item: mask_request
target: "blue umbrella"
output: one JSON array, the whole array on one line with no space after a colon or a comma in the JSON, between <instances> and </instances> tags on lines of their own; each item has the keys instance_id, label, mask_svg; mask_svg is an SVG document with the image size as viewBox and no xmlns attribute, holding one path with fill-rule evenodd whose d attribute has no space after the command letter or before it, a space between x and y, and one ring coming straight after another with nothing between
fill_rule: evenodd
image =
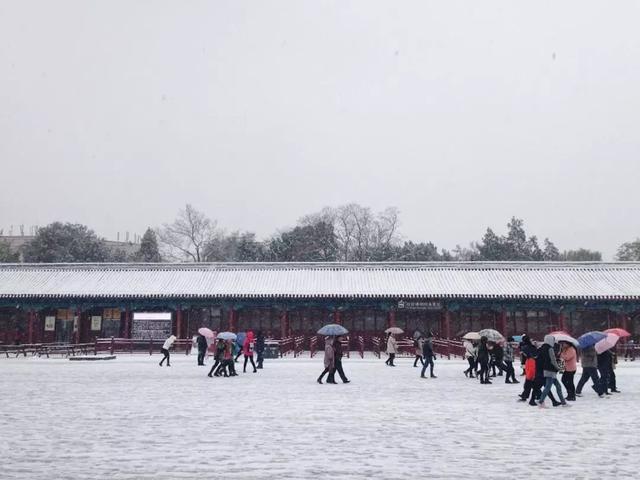
<instances>
[{"instance_id":1,"label":"blue umbrella","mask_svg":"<svg viewBox=\"0 0 640 480\"><path fill-rule=\"evenodd\" d=\"M225 331L217 334L216 339L229 340L235 340L236 338L236 334L232 332Z\"/></svg>"},{"instance_id":2,"label":"blue umbrella","mask_svg":"<svg viewBox=\"0 0 640 480\"><path fill-rule=\"evenodd\" d=\"M582 335L578 338L578 342L581 349L585 349L595 345L596 343L605 338L606 338L606 334L598 331L592 331Z\"/></svg>"},{"instance_id":3,"label":"blue umbrella","mask_svg":"<svg viewBox=\"0 0 640 480\"><path fill-rule=\"evenodd\" d=\"M241 346L242 346L246 337L246 332L239 332L238 334L237 332L236 343Z\"/></svg>"},{"instance_id":4,"label":"blue umbrella","mask_svg":"<svg viewBox=\"0 0 640 480\"><path fill-rule=\"evenodd\" d=\"M348 330L341 325L337 324L329 324L322 327L317 333L321 335L330 336L338 336L347 334Z\"/></svg>"}]
</instances>

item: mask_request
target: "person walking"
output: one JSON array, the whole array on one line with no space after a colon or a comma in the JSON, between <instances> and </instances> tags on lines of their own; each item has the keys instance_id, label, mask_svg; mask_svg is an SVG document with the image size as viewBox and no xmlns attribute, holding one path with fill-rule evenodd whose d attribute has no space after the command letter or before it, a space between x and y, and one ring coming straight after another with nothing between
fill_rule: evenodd
<instances>
[{"instance_id":1,"label":"person walking","mask_svg":"<svg viewBox=\"0 0 640 480\"><path fill-rule=\"evenodd\" d=\"M350 383L350 380L348 380L344 373L342 365L343 349L340 336L336 336L333 343L334 357L334 364L332 370L330 371L327 383L335 383L335 373L338 373L343 383Z\"/></svg>"},{"instance_id":2,"label":"person walking","mask_svg":"<svg viewBox=\"0 0 640 480\"><path fill-rule=\"evenodd\" d=\"M487 344L487 337L483 336L480 340L480 343L478 347L477 360L480 366L480 370L478 374L479 379L481 384L489 384L493 383L489 379L489 352Z\"/></svg>"},{"instance_id":3,"label":"person walking","mask_svg":"<svg viewBox=\"0 0 640 480\"><path fill-rule=\"evenodd\" d=\"M393 333L389 333L387 341L387 353L389 357L386 362L385 362L387 366L395 367L394 362L395 356L398 351L397 346L397 342Z\"/></svg>"},{"instance_id":4,"label":"person walking","mask_svg":"<svg viewBox=\"0 0 640 480\"><path fill-rule=\"evenodd\" d=\"M598 369L600 376L600 390L606 395L610 395L609 391L610 387L611 374L612 368L612 355L610 350L607 350L597 355L597 359Z\"/></svg>"},{"instance_id":5,"label":"person walking","mask_svg":"<svg viewBox=\"0 0 640 480\"><path fill-rule=\"evenodd\" d=\"M417 364L419 360L423 366L424 365L423 352L423 345L425 340L423 336L421 335L416 339L414 341L415 353L414 368L417 367Z\"/></svg>"},{"instance_id":6,"label":"person walking","mask_svg":"<svg viewBox=\"0 0 640 480\"><path fill-rule=\"evenodd\" d=\"M513 366L514 356L514 350L512 344L514 342L513 337L509 337L505 345L504 350L503 365L506 371L505 383L511 383L516 384L520 383L515 376L515 371Z\"/></svg>"},{"instance_id":7,"label":"person walking","mask_svg":"<svg viewBox=\"0 0 640 480\"><path fill-rule=\"evenodd\" d=\"M257 331L256 341L257 369L263 369L264 352L265 344L265 338L261 331Z\"/></svg>"},{"instance_id":8,"label":"person walking","mask_svg":"<svg viewBox=\"0 0 640 480\"><path fill-rule=\"evenodd\" d=\"M246 373L247 362L249 361L253 367L253 373L257 373L257 369L253 358L255 345L254 342L254 335L252 331L248 331L245 338L244 342L243 347L244 360L243 373Z\"/></svg>"},{"instance_id":9,"label":"person walking","mask_svg":"<svg viewBox=\"0 0 640 480\"><path fill-rule=\"evenodd\" d=\"M561 378L561 381L567 391L567 395L566 400L571 401L576 401L576 392L574 383L574 379L577 368L577 352L574 346L568 342L561 342L561 348L560 357L564 362L564 371Z\"/></svg>"},{"instance_id":10,"label":"person walking","mask_svg":"<svg viewBox=\"0 0 640 480\"><path fill-rule=\"evenodd\" d=\"M423 350L422 354L423 358L423 365L421 373L421 378L426 378L425 374L427 367L430 367L430 378L437 378L434 374L434 359L433 344L432 339L433 335L432 332L428 332L427 337L423 344Z\"/></svg>"},{"instance_id":11,"label":"person walking","mask_svg":"<svg viewBox=\"0 0 640 480\"><path fill-rule=\"evenodd\" d=\"M332 371L334 367L335 362L333 338L329 336L325 338L324 363L324 369L316 381L320 384L324 383L322 381L324 376ZM330 376L326 383L337 383L334 381L330 381Z\"/></svg>"},{"instance_id":12,"label":"person walking","mask_svg":"<svg viewBox=\"0 0 640 480\"><path fill-rule=\"evenodd\" d=\"M170 365L170 355L169 351L172 347L177 337L171 334L165 341L162 348L161 348L160 352L164 355L162 359L159 363L161 367L166 359L168 368Z\"/></svg>"},{"instance_id":13,"label":"person walking","mask_svg":"<svg viewBox=\"0 0 640 480\"><path fill-rule=\"evenodd\" d=\"M544 401L549 394L553 386L555 386L560 402L561 406L568 406L564 398L561 385L557 378L557 372L559 371L559 367L554 350L555 338L551 335L546 335L544 338L544 343L539 350L538 355L542 360L543 375L545 380L545 385L543 390L542 390L538 404L542 408L546 408Z\"/></svg>"},{"instance_id":14,"label":"person walking","mask_svg":"<svg viewBox=\"0 0 640 480\"><path fill-rule=\"evenodd\" d=\"M622 393L617 388L616 376L615 372L616 366L618 362L618 357L616 352L612 348L611 352L612 358L611 364L611 368L609 374L609 384L611 392L618 393Z\"/></svg>"},{"instance_id":15,"label":"person walking","mask_svg":"<svg viewBox=\"0 0 640 480\"><path fill-rule=\"evenodd\" d=\"M206 353L208 346L207 338L203 335L199 334L197 338L197 345L198 353L197 362L198 366L204 366L204 361Z\"/></svg>"},{"instance_id":16,"label":"person walking","mask_svg":"<svg viewBox=\"0 0 640 480\"><path fill-rule=\"evenodd\" d=\"M464 371L465 376L469 378L475 378L473 374L476 367L476 362L477 348L472 342L468 340L464 340L463 345L465 349L464 356L468 362L469 368Z\"/></svg>"},{"instance_id":17,"label":"person walking","mask_svg":"<svg viewBox=\"0 0 640 480\"><path fill-rule=\"evenodd\" d=\"M521 358L524 360L525 380L523 388L523 392L519 395L520 401L527 401L531 395L530 405L534 406L538 405L535 403L536 397L530 394L534 391L539 395L540 389L536 387L536 362L537 350L528 336L523 336L523 339L520 344Z\"/></svg>"},{"instance_id":18,"label":"person walking","mask_svg":"<svg viewBox=\"0 0 640 480\"><path fill-rule=\"evenodd\" d=\"M582 373L577 385L575 394L579 397L582 396L582 390L587 381L591 379L593 383L592 387L598 396L602 397L605 396L601 387L601 382L598 373L598 357L596 352L594 346L582 349L580 362L582 367Z\"/></svg>"},{"instance_id":19,"label":"person walking","mask_svg":"<svg viewBox=\"0 0 640 480\"><path fill-rule=\"evenodd\" d=\"M491 361L492 377L496 377L495 369L497 368L498 372L497 376L503 376L503 374L506 370L506 366L504 364L504 350L502 346L498 343L491 342L489 346L491 357Z\"/></svg>"},{"instance_id":20,"label":"person walking","mask_svg":"<svg viewBox=\"0 0 640 480\"><path fill-rule=\"evenodd\" d=\"M209 377L215 376L219 376L221 371L224 360L224 354L226 346L224 340L218 339L216 343L216 347L214 357L215 362L214 363L208 374ZM225 371L225 377L226 375L226 369Z\"/></svg>"}]
</instances>

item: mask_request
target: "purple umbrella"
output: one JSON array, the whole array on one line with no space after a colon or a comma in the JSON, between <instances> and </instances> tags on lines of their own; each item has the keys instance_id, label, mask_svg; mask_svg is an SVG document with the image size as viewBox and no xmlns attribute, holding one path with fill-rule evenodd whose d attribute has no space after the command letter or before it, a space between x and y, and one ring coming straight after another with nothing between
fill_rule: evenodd
<instances>
[{"instance_id":1,"label":"purple umbrella","mask_svg":"<svg viewBox=\"0 0 640 480\"><path fill-rule=\"evenodd\" d=\"M595 344L595 351L599 354L614 347L618 341L620 337L613 333L608 333L605 338L601 340Z\"/></svg>"}]
</instances>

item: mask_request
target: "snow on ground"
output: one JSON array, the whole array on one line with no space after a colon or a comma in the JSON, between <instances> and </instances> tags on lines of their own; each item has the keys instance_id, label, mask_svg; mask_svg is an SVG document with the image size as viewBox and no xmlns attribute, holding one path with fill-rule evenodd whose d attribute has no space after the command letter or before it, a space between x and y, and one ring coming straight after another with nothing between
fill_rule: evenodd
<instances>
[{"instance_id":1,"label":"snow on ground","mask_svg":"<svg viewBox=\"0 0 640 480\"><path fill-rule=\"evenodd\" d=\"M322 357L266 360L264 370L227 379L206 377L208 368L195 366L196 357L174 354L171 368L158 367L159 355L119 355L116 360L101 362L71 362L65 359L0 359L0 390L3 395L0 413L0 479L181 479L210 478L241 479L286 479L529 478L552 476L565 479L598 478L639 478L640 416L636 413L640 394L640 362L621 363L617 371L620 394L601 400L589 389L569 408L538 409L515 401L522 385L481 385L462 376L463 361L436 361L437 379L423 380L409 359L399 359L395 368L385 367L384 359L351 357L343 362L352 384L318 385L315 380L322 369Z\"/></svg>"}]
</instances>

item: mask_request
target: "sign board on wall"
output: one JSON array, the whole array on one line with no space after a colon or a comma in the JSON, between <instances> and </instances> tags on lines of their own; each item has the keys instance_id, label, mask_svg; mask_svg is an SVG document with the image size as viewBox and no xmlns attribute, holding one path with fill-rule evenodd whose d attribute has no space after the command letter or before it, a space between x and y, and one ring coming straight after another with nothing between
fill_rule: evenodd
<instances>
[{"instance_id":1,"label":"sign board on wall","mask_svg":"<svg viewBox=\"0 0 640 480\"><path fill-rule=\"evenodd\" d=\"M399 300L397 306L398 310L431 310L435 311L442 310L443 307L441 302L437 301L411 301Z\"/></svg>"},{"instance_id":2,"label":"sign board on wall","mask_svg":"<svg viewBox=\"0 0 640 480\"><path fill-rule=\"evenodd\" d=\"M54 316L46 316L45 319L45 331L55 331L55 323L56 317Z\"/></svg>"},{"instance_id":3,"label":"sign board on wall","mask_svg":"<svg viewBox=\"0 0 640 480\"><path fill-rule=\"evenodd\" d=\"M161 340L165 339L172 334L172 316L171 312L137 312L133 313L131 336L134 339L149 340L147 339Z\"/></svg>"},{"instance_id":4,"label":"sign board on wall","mask_svg":"<svg viewBox=\"0 0 640 480\"><path fill-rule=\"evenodd\" d=\"M99 331L101 330L102 318L101 316L91 316L91 330L94 331Z\"/></svg>"}]
</instances>

